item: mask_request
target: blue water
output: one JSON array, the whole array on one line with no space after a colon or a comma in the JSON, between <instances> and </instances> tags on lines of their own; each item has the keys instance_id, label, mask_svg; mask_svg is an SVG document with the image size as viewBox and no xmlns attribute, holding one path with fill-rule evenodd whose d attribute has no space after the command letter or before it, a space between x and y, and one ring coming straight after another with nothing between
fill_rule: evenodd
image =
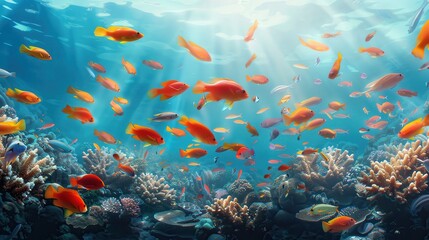
<instances>
[{"instance_id":1,"label":"blue water","mask_svg":"<svg viewBox=\"0 0 429 240\"><path fill-rule=\"evenodd\" d=\"M369 143L358 131L369 117L377 114L390 123L385 129L394 129L388 138L395 139L404 118L411 120L424 116L426 111L428 71L417 70L426 61L415 58L411 53L420 29L429 16L425 12L415 31L408 34L408 23L421 5L421 1L336 0L316 1L228 1L88 1L26 1L10 0L1 2L0 13L0 68L17 73L17 78L0 79L3 88L15 88L35 92L43 101L35 105L14 104L18 112L37 112L38 122L29 124L27 130L38 128L49 122L55 123L54 131L70 141L77 138L79 143L106 145L93 136L94 129L108 132L121 142L122 146L137 154L143 153L143 145L124 132L130 122L156 129L165 138L165 145L146 148L157 151L167 148L161 160L166 160L174 165L186 165L187 160L179 159L179 148L185 149L194 139L188 134L183 138L178 138L165 131L166 126L184 128L176 121L161 123L151 122L147 119L160 112L173 112L196 119L212 129L219 127L230 129L230 134L214 133L218 141L218 146L202 145L209 153L199 160L201 167L191 167L191 171L222 166L229 161L235 162L230 168L241 168L248 172L241 161L236 160L233 152L216 153L215 149L225 142L239 142L255 150L256 170L250 174L261 180L270 159L279 159L278 155L284 153L293 155L306 147L319 148L330 146L352 149L355 156L362 156ZM315 116L327 119L323 127L347 129L348 134L337 134L336 139L325 139L318 135L318 129L304 132L300 140L295 136L281 135L272 143L284 145L286 150L273 151L268 148L271 129L260 128L260 124L264 119L281 117L280 112L283 106L295 109L294 104L313 96L322 97L322 103L310 108L316 112ZM216 77L232 78L244 87L249 94L249 98L235 103L231 110L224 110L224 101L207 103L200 111L193 106L202 97L191 92L198 79L207 82ZM98 26L107 27L111 25L125 25L144 33L144 39L124 44L94 36L93 31ZM365 85L388 73L403 73L405 77L396 88L370 94L372 98L352 98L348 95L355 91L364 92ZM147 91L153 88L160 88L160 83L173 78L191 85L185 93L166 101L148 98ZM86 71L88 61L100 62L106 69L104 76L116 80L121 89L118 94L103 87ZM179 35L205 48L213 58L211 62L198 61L176 43ZM95 119L94 124L84 124L69 118L60 111L67 105L89 108ZM52 55L53 61L42 61L19 53L20 44L37 46L45 49ZM346 110L337 112L350 115L349 119L329 119L322 112L332 100L346 103ZM66 92L68 85L89 92L96 99L93 105L78 100ZM261 136L252 138L244 126L225 119L228 114L242 114L242 119L256 127ZM331 48L326 52L317 52L303 46L298 42L298 36L323 42ZM108 103L116 96L127 98L130 103L123 106L124 116L115 116ZM343 54L340 76L334 80L328 79L328 74L339 51ZM386 55L372 59L368 54L357 52L360 46L367 47L374 46L383 49ZM245 81L245 75L264 74L270 79L268 84L258 85ZM388 101L395 105L394 118L378 112L376 105ZM243 38L256 18L260 23L252 41L245 43ZM122 57L133 64L138 72L136 76L128 75L121 63ZM418 97L408 98L399 96L396 91L401 88L417 91ZM163 64L164 70L153 70L141 63L151 59ZM294 85L288 90L272 94L270 90L279 85ZM278 107L277 103L284 94L291 94L292 98L288 103ZM385 130L370 129L369 135L386 137ZM258 56L248 69L244 65L253 52ZM339 31L341 35L334 38L321 38L322 33L334 33ZM352 81L353 87L338 87L340 81ZM374 31L378 31L370 42L364 41L366 35ZM293 64L304 64L310 68L306 70L293 67ZM280 124L274 127L283 132L287 127ZM297 84L291 79L298 74L301 79ZM269 107L265 113L257 114L258 109ZM321 86L313 83L317 77L322 80ZM254 95L261 99L258 103L251 102ZM399 100L404 110L400 111L396 104ZM320 65L314 65L317 57L321 60ZM367 79L361 79L362 72L368 75ZM368 116L363 112L362 107L368 108ZM219 157L219 163L212 162L215 156ZM378 96L387 96L386 101ZM409 114L417 108L414 115Z\"/></svg>"}]
</instances>

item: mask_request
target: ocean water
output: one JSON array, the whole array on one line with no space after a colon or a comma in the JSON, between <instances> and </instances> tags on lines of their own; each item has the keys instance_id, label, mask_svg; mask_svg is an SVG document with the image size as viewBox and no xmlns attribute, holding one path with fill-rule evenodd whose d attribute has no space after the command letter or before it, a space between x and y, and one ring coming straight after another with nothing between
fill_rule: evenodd
<instances>
[{"instance_id":1,"label":"ocean water","mask_svg":"<svg viewBox=\"0 0 429 240\"><path fill-rule=\"evenodd\" d=\"M0 235L21 239L307 239L317 237L321 239L423 239L428 236L426 201L426 149L410 153L414 162L408 168L386 173L384 179L394 178L403 186L371 194L371 185L360 178L362 172L369 174L372 162L388 161L400 151L407 150L406 143L427 144L425 125L417 125L420 134L402 138L398 134L405 125L428 114L428 69L418 69L428 60L416 58L411 52L428 17L424 1L334 0L310 1L306 0L162 1L105 1L57 0L35 1L6 0L0 2L0 68L15 73L16 77L0 78L2 103L14 109L18 118L26 121L26 129L19 133L1 135L5 148L15 139L22 141L29 150L39 148L39 156L52 156L57 171L44 175L44 181L25 196L15 196L4 171L0 180L2 200L20 206L13 215L7 209L0 211ZM87 207L100 206L109 198L133 198L140 213L127 215L124 202L119 213L110 212L102 217L102 222L80 228L67 221L61 212L68 207L60 206L45 196L47 186L55 183L73 190L67 177L93 173L98 174L104 170L108 173L100 177L107 186L100 190L78 189L78 197L83 199ZM263 214L258 222L232 223L223 215L203 211L202 215L213 227L194 227L197 223L203 225L201 217L193 210L172 220L159 220L155 215L163 211L183 210L179 203L190 202L202 210L213 204L217 192L227 191L221 197L237 197L238 204L260 210ZM229 109L224 100L207 102L199 111L196 106L204 94L192 93L198 80L208 83L217 78L233 79L249 96L237 102ZM340 211L348 207L370 210L359 223L357 214L343 211L341 215L353 218L357 223L345 229L323 232L321 221L338 220L324 212L324 219L308 221L294 216L301 210L322 203L338 207ZM151 181L142 177L141 173L149 173L165 178L176 199L166 207L164 203L150 204L138 185ZM304 111L296 105L311 97L321 98L321 102L309 107L315 115L303 123L288 126L282 121L269 129L260 125L266 119L287 117L303 118L293 111ZM123 26L140 32L145 36L135 41L122 43L93 35L96 27ZM190 134L178 120L183 116L193 118L211 130L218 142L214 145L204 144ZM166 143L158 146L148 146L125 132L130 123L148 127L160 134ZM169 79L189 84L189 89L170 99L150 98L147 93ZM398 84L365 96L366 85L389 74L402 74L403 78ZM83 153L89 150L96 152L104 152L109 163L104 169L95 170L85 165ZM5 95L7 88L16 88L34 93L42 100L36 104L24 104ZM198 60L186 49L178 45L178 36L199 45L210 54L211 62ZM67 106L88 108L95 122L83 124L61 112ZM20 44L38 47L48 51L53 60L44 61L19 52ZM255 154L237 160L237 150L215 151L226 143L241 143ZM88 92L96 102L88 103L75 98L66 91L69 86ZM192 148L206 149L207 154L199 159L181 157L178 150ZM70 153L47 149L45 141L56 139L73 148ZM119 86L121 91L115 92L105 88L93 77L99 75L113 79ZM130 102L121 106L124 114L117 117L109 104L115 96L125 98ZM300 37L305 40L312 39L329 47L328 51L318 51L305 46L299 41ZM131 166L135 176L119 167L121 162L112 158L114 153L135 158L122 164ZM175 112L179 118L162 122L150 121L156 113ZM107 132L116 139L116 144L107 144L94 136L94 130ZM424 177L403 196L399 194L417 171ZM337 78L330 80L328 76L339 53L343 56ZM316 117L325 119L323 126L305 131L306 124ZM263 75L269 80L264 85L245 80L247 76ZM186 130L186 137L177 137L166 131L166 126ZM366 121L375 115L380 117L374 122L387 121L387 126L378 129ZM136 75L128 74L121 62L123 57L136 68ZM155 70L143 64L143 60L153 60L163 64L163 69ZM335 138L325 138L318 132L323 128L336 130ZM87 64L92 61L103 65L107 73L98 73ZM353 163L346 163L335 154L336 149L352 157ZM251 41L243 41L255 20L258 24ZM358 51L360 47L382 52L381 57ZM335 112L328 105L335 100L346 105ZM377 106L386 102L394 108L385 114ZM246 122L255 127L259 136L252 136L246 127ZM310 169L303 167L313 156L317 158ZM368 187L365 193L355 192L360 183ZM281 133L276 139L269 140L274 128ZM253 53L256 57L249 67L244 66ZM397 90L406 90L414 96L401 96ZM278 100L290 94L290 100L280 105ZM314 149L316 153L303 155L298 151ZM328 167L322 164L335 158L339 160ZM118 175L125 179L112 188ZM38 210L31 209L28 198L32 199ZM219 133L215 128L228 128L228 133ZM288 86L278 92L272 90L279 85ZM55 125L45 130L39 130L49 122ZM291 128L295 128L296 134L283 133ZM237 119L226 119L230 114L239 115ZM248 190L230 190L239 185ZM190 218L194 225L182 226ZM85 210L74 213L90 216ZM364 40L372 32L373 39ZM357 97L349 96L354 92L359 92ZM279 166L291 169L279 171ZM329 156L323 161L322 152ZM335 192L340 184L341 194ZM271 149L275 143L280 149ZM253 219L258 214L250 212ZM97 151L94 143L102 148Z\"/></svg>"}]
</instances>

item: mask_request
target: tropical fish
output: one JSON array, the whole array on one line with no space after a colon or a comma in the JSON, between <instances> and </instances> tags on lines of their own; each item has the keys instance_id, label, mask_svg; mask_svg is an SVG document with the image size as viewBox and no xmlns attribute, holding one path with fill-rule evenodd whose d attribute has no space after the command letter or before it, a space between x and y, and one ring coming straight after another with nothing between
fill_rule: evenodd
<instances>
[{"instance_id":1,"label":"tropical fish","mask_svg":"<svg viewBox=\"0 0 429 240\"><path fill-rule=\"evenodd\" d=\"M314 204L310 210L310 214L315 215L331 215L338 211L338 206L334 206L329 204L316 204L315 206Z\"/></svg>"},{"instance_id":2,"label":"tropical fish","mask_svg":"<svg viewBox=\"0 0 429 240\"><path fill-rule=\"evenodd\" d=\"M362 93L365 94L372 92L377 92L395 87L404 77L404 75L400 73L391 73L385 75L378 79L372 82L367 84L365 87L369 89L365 91Z\"/></svg>"},{"instance_id":3,"label":"tropical fish","mask_svg":"<svg viewBox=\"0 0 429 240\"><path fill-rule=\"evenodd\" d=\"M109 26L107 29L102 27L97 27L94 31L94 35L98 37L107 37L107 39L120 42L122 44L133 41L135 41L144 37L145 36L141 33L135 30L128 27L118 26Z\"/></svg>"},{"instance_id":4,"label":"tropical fish","mask_svg":"<svg viewBox=\"0 0 429 240\"><path fill-rule=\"evenodd\" d=\"M172 128L168 126L166 128L167 133L168 132L169 132L175 136L180 137L182 137L186 135L186 132L180 129L176 128Z\"/></svg>"},{"instance_id":5,"label":"tropical fish","mask_svg":"<svg viewBox=\"0 0 429 240\"><path fill-rule=\"evenodd\" d=\"M143 60L143 64L149 67L150 67L155 70L161 70L163 69L163 65L160 63L156 61L152 60Z\"/></svg>"},{"instance_id":6,"label":"tropical fish","mask_svg":"<svg viewBox=\"0 0 429 240\"><path fill-rule=\"evenodd\" d=\"M287 171L292 168L288 165L284 164L283 164L279 166L278 169L280 171L285 172L283 171Z\"/></svg>"},{"instance_id":7,"label":"tropical fish","mask_svg":"<svg viewBox=\"0 0 429 240\"><path fill-rule=\"evenodd\" d=\"M196 105L193 105L198 109L196 110L201 110L204 105L205 107L205 105L207 102L206 96L204 96L206 95L202 96Z\"/></svg>"},{"instance_id":8,"label":"tropical fish","mask_svg":"<svg viewBox=\"0 0 429 240\"><path fill-rule=\"evenodd\" d=\"M413 48L412 53L416 58L423 59L424 57L424 51L427 46L428 46L429 42L429 20L425 22L425 23L421 29L417 37L416 41L416 45L414 49Z\"/></svg>"},{"instance_id":9,"label":"tropical fish","mask_svg":"<svg viewBox=\"0 0 429 240\"><path fill-rule=\"evenodd\" d=\"M62 111L67 114L68 114L68 117L74 119L81 121L82 124L87 123L93 123L94 121L94 119L92 115L89 111L88 109L81 107L72 107L68 105L66 105L66 106Z\"/></svg>"},{"instance_id":10,"label":"tropical fish","mask_svg":"<svg viewBox=\"0 0 429 240\"><path fill-rule=\"evenodd\" d=\"M151 121L158 122L164 122L173 120L177 118L178 116L178 114L173 112L163 112L161 113L155 114Z\"/></svg>"},{"instance_id":11,"label":"tropical fish","mask_svg":"<svg viewBox=\"0 0 429 240\"><path fill-rule=\"evenodd\" d=\"M39 128L37 129L40 130L45 130L53 127L56 125L53 123L46 123L46 124Z\"/></svg>"},{"instance_id":12,"label":"tropical fish","mask_svg":"<svg viewBox=\"0 0 429 240\"><path fill-rule=\"evenodd\" d=\"M328 46L324 44L311 39L305 41L300 37L299 36L299 40L302 45L309 48L314 50L317 51L328 51L329 49L329 47Z\"/></svg>"},{"instance_id":13,"label":"tropical fish","mask_svg":"<svg viewBox=\"0 0 429 240\"><path fill-rule=\"evenodd\" d=\"M199 148L194 148L192 149L188 149L184 150L180 149L180 157L193 158L197 158L197 159L206 155L207 155L207 151L205 149Z\"/></svg>"},{"instance_id":14,"label":"tropical fish","mask_svg":"<svg viewBox=\"0 0 429 240\"><path fill-rule=\"evenodd\" d=\"M406 138L413 139L415 136L424 132L424 127L429 126L429 114L424 117L425 118L420 118L408 123L399 131L398 136L401 138Z\"/></svg>"},{"instance_id":15,"label":"tropical fish","mask_svg":"<svg viewBox=\"0 0 429 240\"><path fill-rule=\"evenodd\" d=\"M127 99L120 97L114 97L113 100L120 104L124 104L124 105L129 103Z\"/></svg>"},{"instance_id":16,"label":"tropical fish","mask_svg":"<svg viewBox=\"0 0 429 240\"><path fill-rule=\"evenodd\" d=\"M308 124L304 125L301 125L300 129L300 133L301 132L305 130L312 130L321 126L326 122L326 120L322 118L317 118L306 123Z\"/></svg>"},{"instance_id":17,"label":"tropical fish","mask_svg":"<svg viewBox=\"0 0 429 240\"><path fill-rule=\"evenodd\" d=\"M245 64L245 67L248 68L253 62L256 58L257 57L256 54L252 54L251 56Z\"/></svg>"},{"instance_id":18,"label":"tropical fish","mask_svg":"<svg viewBox=\"0 0 429 240\"><path fill-rule=\"evenodd\" d=\"M118 167L119 169L129 175L129 176L133 177L135 176L135 172L133 168L130 166L121 164L120 162L118 165Z\"/></svg>"},{"instance_id":19,"label":"tropical fish","mask_svg":"<svg viewBox=\"0 0 429 240\"><path fill-rule=\"evenodd\" d=\"M208 84L201 81L198 81L193 89L193 93L200 94L205 92L209 92L206 96L207 101L219 101L223 99L226 101L226 105L231 108L233 106L234 102L246 99L248 96L247 92L243 88L243 87L236 82L229 79L222 78L218 79L215 79L213 84Z\"/></svg>"},{"instance_id":20,"label":"tropical fish","mask_svg":"<svg viewBox=\"0 0 429 240\"><path fill-rule=\"evenodd\" d=\"M281 105L288 102L291 98L291 95L285 95L279 100L278 105Z\"/></svg>"},{"instance_id":21,"label":"tropical fish","mask_svg":"<svg viewBox=\"0 0 429 240\"><path fill-rule=\"evenodd\" d=\"M55 150L64 153L69 153L73 151L74 150L71 146L64 142L58 140L52 139L54 140L49 140L48 139L47 144Z\"/></svg>"},{"instance_id":22,"label":"tropical fish","mask_svg":"<svg viewBox=\"0 0 429 240\"><path fill-rule=\"evenodd\" d=\"M69 86L66 92L74 95L74 98L81 100L88 103L94 103L94 99L92 95L84 91L77 89L76 89L71 86Z\"/></svg>"},{"instance_id":23,"label":"tropical fish","mask_svg":"<svg viewBox=\"0 0 429 240\"><path fill-rule=\"evenodd\" d=\"M32 46L26 47L26 46L22 44L19 49L20 53L23 53L40 60L52 60L52 58L50 54L44 49L38 47Z\"/></svg>"},{"instance_id":24,"label":"tropical fish","mask_svg":"<svg viewBox=\"0 0 429 240\"><path fill-rule=\"evenodd\" d=\"M250 81L256 84L265 84L269 82L269 79L264 75L254 75L252 76L246 75L246 81L250 82Z\"/></svg>"},{"instance_id":25,"label":"tropical fish","mask_svg":"<svg viewBox=\"0 0 429 240\"><path fill-rule=\"evenodd\" d=\"M122 59L122 62L121 62L128 74L135 75L136 75L136 70L134 66L129 62L124 59L124 56Z\"/></svg>"},{"instance_id":26,"label":"tropical fish","mask_svg":"<svg viewBox=\"0 0 429 240\"><path fill-rule=\"evenodd\" d=\"M261 123L261 127L264 128L269 128L276 125L284 120L281 118L268 118L270 119L266 119Z\"/></svg>"},{"instance_id":27,"label":"tropical fish","mask_svg":"<svg viewBox=\"0 0 429 240\"><path fill-rule=\"evenodd\" d=\"M378 104L378 103L376 104L378 111L386 114L391 113L395 108L395 107L392 103L388 102L384 102L383 104Z\"/></svg>"},{"instance_id":28,"label":"tropical fish","mask_svg":"<svg viewBox=\"0 0 429 240\"><path fill-rule=\"evenodd\" d=\"M407 89L401 89L397 90L398 95L406 97L412 97L417 96L418 93Z\"/></svg>"},{"instance_id":29,"label":"tropical fish","mask_svg":"<svg viewBox=\"0 0 429 240\"><path fill-rule=\"evenodd\" d=\"M183 37L179 36L178 37L178 45L182 47L187 49L189 53L197 59L203 61L211 62L211 57L210 55L205 49L198 45L190 41L187 42Z\"/></svg>"},{"instance_id":30,"label":"tropical fish","mask_svg":"<svg viewBox=\"0 0 429 240\"><path fill-rule=\"evenodd\" d=\"M70 178L70 183L72 187L84 188L88 190L97 190L102 188L105 186L103 181L97 175L93 174L85 174L85 175L73 177Z\"/></svg>"},{"instance_id":31,"label":"tropical fish","mask_svg":"<svg viewBox=\"0 0 429 240\"><path fill-rule=\"evenodd\" d=\"M266 107L264 108L262 108L255 113L257 114L261 114L268 110L270 108Z\"/></svg>"},{"instance_id":32,"label":"tropical fish","mask_svg":"<svg viewBox=\"0 0 429 240\"><path fill-rule=\"evenodd\" d=\"M69 189L59 186L55 189L53 185L49 185L45 191L44 198L47 199L54 199L53 204L58 207L64 208L65 210L64 214L66 218L67 217L75 213L83 213L87 212L87 207L85 203L79 194L76 190Z\"/></svg>"},{"instance_id":33,"label":"tropical fish","mask_svg":"<svg viewBox=\"0 0 429 240\"><path fill-rule=\"evenodd\" d=\"M304 155L304 156L313 154L318 153L319 150L318 149L308 148L306 149L305 149L302 151L298 151L297 155L298 154Z\"/></svg>"},{"instance_id":34,"label":"tropical fish","mask_svg":"<svg viewBox=\"0 0 429 240\"><path fill-rule=\"evenodd\" d=\"M322 98L318 97L311 97L309 98L304 100L300 102L295 104L295 105L297 108L300 107L307 107L319 104L320 102L321 104Z\"/></svg>"},{"instance_id":35,"label":"tropical fish","mask_svg":"<svg viewBox=\"0 0 429 240\"><path fill-rule=\"evenodd\" d=\"M19 89L15 88L13 91L11 88L8 88L6 92L6 95L11 98L14 98L16 101L27 104L36 104L41 102L41 99L35 94L31 92L27 91L23 91Z\"/></svg>"},{"instance_id":36,"label":"tropical fish","mask_svg":"<svg viewBox=\"0 0 429 240\"><path fill-rule=\"evenodd\" d=\"M251 27L249 29L245 37L244 36L244 41L247 42L251 41L252 39L253 41L253 36L258 26L258 22L259 21L255 20Z\"/></svg>"},{"instance_id":37,"label":"tropical fish","mask_svg":"<svg viewBox=\"0 0 429 240\"><path fill-rule=\"evenodd\" d=\"M341 35L341 32L338 32L334 33L325 33L320 37L325 38L333 38L338 36Z\"/></svg>"},{"instance_id":38,"label":"tropical fish","mask_svg":"<svg viewBox=\"0 0 429 240\"><path fill-rule=\"evenodd\" d=\"M94 134L99 140L104 142L108 144L116 144L117 141L116 140L112 135L108 133L103 131L99 131L95 129L94 132Z\"/></svg>"},{"instance_id":39,"label":"tropical fish","mask_svg":"<svg viewBox=\"0 0 429 240\"><path fill-rule=\"evenodd\" d=\"M279 130L275 129L273 129L270 135L270 141L271 141L275 139L279 136L280 133Z\"/></svg>"},{"instance_id":40,"label":"tropical fish","mask_svg":"<svg viewBox=\"0 0 429 240\"><path fill-rule=\"evenodd\" d=\"M359 50L360 53L367 53L372 57L374 58L379 57L384 55L385 53L384 51L376 47L370 47L368 48L360 47Z\"/></svg>"},{"instance_id":41,"label":"tropical fish","mask_svg":"<svg viewBox=\"0 0 429 240\"><path fill-rule=\"evenodd\" d=\"M98 75L96 78L96 81L100 83L101 83L102 86L108 89L113 91L118 92L120 91L119 85L113 80L109 78Z\"/></svg>"},{"instance_id":42,"label":"tropical fish","mask_svg":"<svg viewBox=\"0 0 429 240\"><path fill-rule=\"evenodd\" d=\"M322 223L323 231L326 232L336 233L337 232L341 232L350 228L356 224L356 222L353 218L346 216L340 216L333 219L328 222L323 221Z\"/></svg>"},{"instance_id":43,"label":"tropical fish","mask_svg":"<svg viewBox=\"0 0 429 240\"><path fill-rule=\"evenodd\" d=\"M375 31L370 33L365 37L365 41L368 42L375 36L376 32L377 31Z\"/></svg>"},{"instance_id":44,"label":"tropical fish","mask_svg":"<svg viewBox=\"0 0 429 240\"><path fill-rule=\"evenodd\" d=\"M230 114L226 116L225 119L229 120L232 119L240 118L243 116L240 114Z\"/></svg>"},{"instance_id":45,"label":"tropical fish","mask_svg":"<svg viewBox=\"0 0 429 240\"><path fill-rule=\"evenodd\" d=\"M342 54L340 53L338 53L338 57L334 63L328 75L328 78L331 79L335 79L337 77L340 70L342 58Z\"/></svg>"},{"instance_id":46,"label":"tropical fish","mask_svg":"<svg viewBox=\"0 0 429 240\"><path fill-rule=\"evenodd\" d=\"M148 95L150 98L154 98L160 95L160 100L163 101L171 98L181 94L189 88L190 87L186 83L180 82L176 80L169 80L162 83L161 84L162 88L155 88L148 91Z\"/></svg>"},{"instance_id":47,"label":"tropical fish","mask_svg":"<svg viewBox=\"0 0 429 240\"><path fill-rule=\"evenodd\" d=\"M100 73L106 73L106 70L101 64L90 61L88 64L92 69Z\"/></svg>"},{"instance_id":48,"label":"tropical fish","mask_svg":"<svg viewBox=\"0 0 429 240\"><path fill-rule=\"evenodd\" d=\"M14 72L9 72L5 70L0 68L0 78L16 77L16 73Z\"/></svg>"},{"instance_id":49,"label":"tropical fish","mask_svg":"<svg viewBox=\"0 0 429 240\"><path fill-rule=\"evenodd\" d=\"M328 106L329 106L330 109L337 111L341 109L345 110L346 103L345 105L345 103L341 103L337 101L333 101L331 102L330 102Z\"/></svg>"},{"instance_id":50,"label":"tropical fish","mask_svg":"<svg viewBox=\"0 0 429 240\"><path fill-rule=\"evenodd\" d=\"M102 151L101 150L100 146L96 143L93 143L93 145L98 152Z\"/></svg>"},{"instance_id":51,"label":"tropical fish","mask_svg":"<svg viewBox=\"0 0 429 240\"><path fill-rule=\"evenodd\" d=\"M132 135L133 138L140 141L145 142L151 145L161 145L165 143L163 138L158 132L153 129L148 127L142 126L136 124L130 123L126 129L126 133Z\"/></svg>"},{"instance_id":52,"label":"tropical fish","mask_svg":"<svg viewBox=\"0 0 429 240\"><path fill-rule=\"evenodd\" d=\"M259 136L259 134L255 127L252 126L252 124L251 126L249 122L247 122L246 128L248 132L253 136L251 137L255 136Z\"/></svg>"},{"instance_id":53,"label":"tropical fish","mask_svg":"<svg viewBox=\"0 0 429 240\"><path fill-rule=\"evenodd\" d=\"M216 132L221 133L229 133L230 131L231 130L221 127L217 128L216 128L212 131Z\"/></svg>"},{"instance_id":54,"label":"tropical fish","mask_svg":"<svg viewBox=\"0 0 429 240\"><path fill-rule=\"evenodd\" d=\"M5 151L3 161L3 166L5 170L6 168L4 167L6 167L14 162L18 156L26 151L27 147L25 144L20 141L15 140L9 144Z\"/></svg>"},{"instance_id":55,"label":"tropical fish","mask_svg":"<svg viewBox=\"0 0 429 240\"><path fill-rule=\"evenodd\" d=\"M241 147L236 153L236 158L239 159L249 159L253 157L255 153L253 149L250 149L246 147Z\"/></svg>"},{"instance_id":56,"label":"tropical fish","mask_svg":"<svg viewBox=\"0 0 429 240\"><path fill-rule=\"evenodd\" d=\"M238 172L237 179L238 180L241 178L243 171L241 168Z\"/></svg>"},{"instance_id":57,"label":"tropical fish","mask_svg":"<svg viewBox=\"0 0 429 240\"><path fill-rule=\"evenodd\" d=\"M187 131L193 136L202 142L208 144L212 145L216 145L217 143L213 133L210 130L210 129L201 123L194 119L186 117L187 116L182 116L182 117L179 121L180 124L185 126Z\"/></svg>"},{"instance_id":58,"label":"tropical fish","mask_svg":"<svg viewBox=\"0 0 429 240\"><path fill-rule=\"evenodd\" d=\"M240 143L224 143L223 146L224 149L233 151L237 151L241 148L246 146L245 145Z\"/></svg>"},{"instance_id":59,"label":"tropical fish","mask_svg":"<svg viewBox=\"0 0 429 240\"><path fill-rule=\"evenodd\" d=\"M289 115L283 115L283 120L285 124L285 125L289 126L292 123L294 123L294 125L299 125L309 120L314 116L314 112L312 110L305 107L298 107L296 110Z\"/></svg>"},{"instance_id":60,"label":"tropical fish","mask_svg":"<svg viewBox=\"0 0 429 240\"><path fill-rule=\"evenodd\" d=\"M323 128L325 129L321 129L318 134L323 137L325 138L332 139L336 137L336 132L334 130L327 128Z\"/></svg>"}]
</instances>

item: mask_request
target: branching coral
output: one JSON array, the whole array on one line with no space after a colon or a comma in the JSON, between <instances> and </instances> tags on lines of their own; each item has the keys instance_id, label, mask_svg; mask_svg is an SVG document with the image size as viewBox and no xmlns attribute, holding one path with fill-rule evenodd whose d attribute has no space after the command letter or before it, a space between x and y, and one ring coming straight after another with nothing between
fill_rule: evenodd
<instances>
[{"instance_id":1,"label":"branching coral","mask_svg":"<svg viewBox=\"0 0 429 240\"><path fill-rule=\"evenodd\" d=\"M372 161L369 173L362 172L362 177L358 179L366 188L360 187L356 188L359 196L366 196L368 200L373 200L381 196L386 196L397 200L398 202L403 203L407 202L407 198L409 195L419 193L428 187L426 183L428 176L424 167L419 160L425 160L429 158L429 141L422 142L418 139L417 141L399 146L397 154L388 161L378 162Z\"/></svg>"},{"instance_id":2,"label":"branching coral","mask_svg":"<svg viewBox=\"0 0 429 240\"><path fill-rule=\"evenodd\" d=\"M16 161L9 165L8 166L4 165L4 162L0 162L0 185L19 201L21 201L29 196L30 193L36 193L49 175L51 175L56 169L54 161L51 157L47 156L41 159L37 159L37 148L26 152L19 156ZM5 149L0 142L0 156L4 157Z\"/></svg>"},{"instance_id":3,"label":"branching coral","mask_svg":"<svg viewBox=\"0 0 429 240\"><path fill-rule=\"evenodd\" d=\"M336 193L343 194L345 190L353 187L343 182L344 177L353 165L354 159L354 154L349 155L347 150L343 151L342 150L330 147L321 151L328 157L326 159L322 158L319 158L319 154L314 154L305 156L299 154L297 158L298 162L292 166L299 179L303 181L309 190L318 190L327 191L327 194Z\"/></svg>"},{"instance_id":4,"label":"branching coral","mask_svg":"<svg viewBox=\"0 0 429 240\"><path fill-rule=\"evenodd\" d=\"M153 206L160 205L168 206L175 205L176 195L176 190L172 189L169 185L165 183L165 178L160 178L156 175L149 173L142 173L137 179L135 183L135 191L137 192L147 205Z\"/></svg>"}]
</instances>

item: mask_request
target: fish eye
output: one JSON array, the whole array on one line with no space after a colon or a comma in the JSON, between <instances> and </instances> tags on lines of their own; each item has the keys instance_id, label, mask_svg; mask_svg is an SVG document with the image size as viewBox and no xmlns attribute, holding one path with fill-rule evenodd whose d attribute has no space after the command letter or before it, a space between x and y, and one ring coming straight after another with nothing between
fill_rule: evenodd
<instances>
[{"instance_id":1,"label":"fish eye","mask_svg":"<svg viewBox=\"0 0 429 240\"><path fill-rule=\"evenodd\" d=\"M242 90L243 95L245 93L247 92L244 90Z\"/></svg>"},{"instance_id":2,"label":"fish eye","mask_svg":"<svg viewBox=\"0 0 429 240\"><path fill-rule=\"evenodd\" d=\"M161 136L161 141L163 141L164 140Z\"/></svg>"}]
</instances>

